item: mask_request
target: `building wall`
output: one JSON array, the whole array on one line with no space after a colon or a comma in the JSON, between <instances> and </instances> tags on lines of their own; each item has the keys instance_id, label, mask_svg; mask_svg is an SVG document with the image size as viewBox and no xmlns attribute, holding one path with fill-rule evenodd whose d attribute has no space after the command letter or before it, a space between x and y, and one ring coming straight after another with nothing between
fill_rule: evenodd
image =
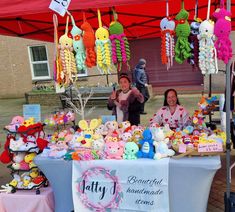
<instances>
[{"instance_id":1,"label":"building wall","mask_svg":"<svg viewBox=\"0 0 235 212\"><path fill-rule=\"evenodd\" d=\"M23 97L25 93L31 91L34 84L31 73L29 57L28 52L28 46L43 44L47 46L48 54L48 58L50 66L51 78L53 75L53 52L54 48L53 43L45 42L34 40L20 38L16 37L4 36L0 35L0 98L6 98ZM80 86L95 85L103 86L107 85L107 81L106 76L97 76L95 77L90 77L85 80L80 80L76 83ZM117 81L117 76L116 75L112 76L109 76L108 79L109 84ZM87 71L89 75L95 75L100 73L95 69L91 69Z\"/></svg>"}]
</instances>

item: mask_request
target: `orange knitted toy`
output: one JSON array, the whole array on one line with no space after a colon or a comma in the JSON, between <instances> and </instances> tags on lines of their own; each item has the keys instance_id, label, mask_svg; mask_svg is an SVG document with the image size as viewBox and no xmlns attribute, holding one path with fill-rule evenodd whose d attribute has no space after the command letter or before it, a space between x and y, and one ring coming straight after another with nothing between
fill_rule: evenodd
<instances>
[{"instance_id":1,"label":"orange knitted toy","mask_svg":"<svg viewBox=\"0 0 235 212\"><path fill-rule=\"evenodd\" d=\"M89 23L86 20L84 12L83 14L83 25L82 23L81 28L84 32L83 37L83 42L86 49L86 59L85 64L86 62L87 67L92 68L90 67L96 66L96 60L95 43L95 36L94 31Z\"/></svg>"}]
</instances>

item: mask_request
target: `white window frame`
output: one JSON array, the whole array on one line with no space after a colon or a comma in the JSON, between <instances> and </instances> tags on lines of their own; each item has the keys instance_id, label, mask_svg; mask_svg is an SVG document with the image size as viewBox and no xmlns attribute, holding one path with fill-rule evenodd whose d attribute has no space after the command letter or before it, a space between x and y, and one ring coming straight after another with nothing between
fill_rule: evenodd
<instances>
[{"instance_id":1,"label":"white window frame","mask_svg":"<svg viewBox=\"0 0 235 212\"><path fill-rule=\"evenodd\" d=\"M28 46L28 52L30 65L32 80L50 80L51 78L50 65L49 67L48 54L47 45L43 44L39 44L37 45L32 45ZM44 46L46 50L46 52L47 60L43 61L32 61L31 52L30 48L32 47L36 47L39 46ZM46 63L48 68L48 74L50 75L46 76L43 76L35 77L34 74L33 64L43 64L41 63Z\"/></svg>"}]
</instances>

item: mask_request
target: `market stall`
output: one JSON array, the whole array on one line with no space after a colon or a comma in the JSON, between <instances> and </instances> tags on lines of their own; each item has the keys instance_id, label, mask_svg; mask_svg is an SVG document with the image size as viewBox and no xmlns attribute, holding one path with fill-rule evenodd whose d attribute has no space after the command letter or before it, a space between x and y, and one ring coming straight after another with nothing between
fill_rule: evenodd
<instances>
[{"instance_id":1,"label":"market stall","mask_svg":"<svg viewBox=\"0 0 235 212\"><path fill-rule=\"evenodd\" d=\"M217 157L185 158L179 160L169 159L169 178L169 199L168 210L175 211L191 211L195 208L195 211L205 211L211 183L215 173L220 167L220 159ZM58 33L66 33L62 36L68 37L68 21L71 17L73 27L77 29L72 16L76 14L77 8L84 9L95 5L100 8L105 7L118 6L115 9L119 14L133 16L138 16L147 19L139 24L143 27L149 28L143 31L134 23L129 24L129 19L123 17L124 28L132 28L137 31L144 32L143 34L134 34L128 30L127 36L122 35L123 40L121 40L123 49L120 54L124 52L125 57L112 59L116 62L116 67L118 71L121 64L128 64L130 57L126 37L131 39L146 38L159 35L160 31L158 29L160 18L150 15L156 13L155 8L161 6L161 1L152 1L147 3L143 1L137 3L146 3L149 15L143 16L129 13L130 8L121 6L134 3L131 1L124 1L106 2L100 1L89 3L85 1L80 2L71 2L71 6L66 20L59 18L59 23L64 23L58 26ZM20 3L12 6L12 11L6 15L4 8L0 14L0 24L2 22L0 33L7 35L21 36L27 38L46 40L52 40L52 25L46 21L52 19L52 15L48 12L48 2L44 1L39 5L34 5L34 3L27 4L28 10L24 10L20 11ZM65 156L67 151L67 143L63 143L66 139L61 140L57 140L49 147L53 150L48 155L44 152L45 156L57 158L55 159L44 158L40 156L36 157L35 161L45 174L51 183L55 193L56 211L65 210L74 210L71 187L77 187L70 184L75 181L72 177L72 162L57 159L62 148L61 158ZM55 79L56 83L66 86L74 82L74 78L71 76L76 74L76 65L80 67L84 65L85 57L88 53L80 52L74 57L72 49L66 47L67 43L62 39L58 42L56 33L55 42L60 45L60 51L56 54L57 68L55 72ZM117 170L121 173L123 169L133 172L137 175L141 168L138 164L144 163L144 167L147 171L147 176L163 162L167 160L157 161L140 159L135 161L119 160L101 160L73 162L73 164L77 164L81 167L85 167L80 174L84 173L88 167L95 173L97 172L90 165L102 168L110 167L109 162ZM91 143L100 139L99 137L94 138L92 133L88 133L84 131L84 135L79 130L79 136L83 139L77 138L78 144L76 142L71 145L87 145L90 143L90 146L85 146L86 150L77 151L75 146L75 153L71 157L75 160L89 160L92 155L92 159L120 159L127 157L124 159L137 159L137 155L131 158L122 154L109 157L91 151ZM111 43L105 39L105 40L99 36L95 37L103 42L97 42L97 58L102 58L97 60L97 68L104 74L109 74L112 68L110 61ZM189 57L190 53L190 45L184 35L179 34L176 46L178 48L176 52L176 62L181 63ZM207 54L201 62L205 60L208 64L203 63L200 67L202 70L203 74L208 74L217 73L218 69L216 65L216 56L211 54L211 46L208 44ZM196 151L200 142L196 142L200 136L207 142L218 139L212 136L212 132L200 126L197 130L205 135L197 135L196 139L190 141L190 148ZM118 194L113 204L108 202L107 206L99 202L98 209L106 209L114 208L119 209L118 205L123 193L113 192ZM227 124L226 132L227 166L230 166L230 125ZM227 123L230 123L229 119L230 103L229 95L230 93L230 83L226 83L226 99ZM153 151L152 145L151 156L147 155L141 149L138 158L145 157L153 159L161 159L161 153ZM184 27L189 17L185 11L180 12L177 19L181 27ZM110 21L110 16L101 19L100 10L98 10L98 19L99 27L97 31L102 28L102 22ZM72 30L73 40L77 45L81 40L81 33L78 29L78 35ZM229 61L230 55L226 59L226 82L230 81ZM88 198L81 195L82 202L88 208L92 208L92 204ZM209 17L210 13L207 8L207 4L201 1L202 11L207 12L207 22L210 22ZM112 178L116 177L116 171L105 173L107 169L97 171ZM87 10L88 13L87 20L93 19L97 15L91 10ZM173 53L168 58L164 58L168 69L171 64ZM179 193L184 184L190 185L189 189ZM110 8L102 10L104 15L111 14ZM187 1L184 6L193 9L190 5L195 5L191 2ZM142 9L140 5L135 5L131 10ZM91 64L92 54L90 58L86 59L86 65ZM227 190L227 198L229 198L230 187L228 183ZM219 138L221 152L221 150L224 139ZM120 209L131 209L125 208L124 203L120 203ZM54 15L54 20L55 28L57 28L57 20ZM64 61L60 64L60 58L70 58ZM119 188L124 187L125 182L123 179ZM176 142L183 142L182 135ZM212 61L208 61L209 55L213 57ZM145 24L150 22L154 25L146 26ZM137 207L136 210L145 210L141 207ZM150 210L155 210L156 208L148 206ZM227 6L230 10L230 3L228 0ZM39 15L33 15L36 9ZM167 31L165 39L170 37ZM200 186L194 183L196 178ZM92 188L84 186L83 190ZM7 21L12 21L13 24L9 25ZM116 138L115 142L118 143L120 138ZM165 12L161 14L161 18L165 16ZM76 24L85 20L80 19ZM65 196L66 200L68 204L64 204ZM141 173L145 178L144 173L142 169ZM141 144L142 139L136 143ZM173 156L167 154L163 157ZM128 9L128 14L123 10ZM39 24L42 29L37 29ZM177 32L182 32L179 27ZM212 36L207 40L212 41ZM91 173L85 177L91 177ZM181 8L176 7L178 12ZM114 130L111 137L114 137ZM208 5L214 1L209 1ZM106 146L106 151L110 147ZM115 12L113 12L115 21ZM200 36L203 39L204 34ZM102 56L105 51L105 57ZM54 144L58 142L61 145ZM17 7L18 11L14 11ZM188 135L192 135L191 131ZM172 2L173 7L175 2ZM171 47L175 46L172 43ZM150 139L153 142L152 136ZM165 141L165 136L162 141ZM189 24L187 30L189 31ZM184 146L186 153L186 146ZM185 198L190 196L192 198Z\"/></svg>"}]
</instances>

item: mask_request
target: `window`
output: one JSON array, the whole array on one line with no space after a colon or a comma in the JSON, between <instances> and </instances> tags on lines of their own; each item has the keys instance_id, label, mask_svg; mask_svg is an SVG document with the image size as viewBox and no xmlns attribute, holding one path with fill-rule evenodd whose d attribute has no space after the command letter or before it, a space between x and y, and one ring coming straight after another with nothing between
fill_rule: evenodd
<instances>
[{"instance_id":1,"label":"window","mask_svg":"<svg viewBox=\"0 0 235 212\"><path fill-rule=\"evenodd\" d=\"M46 80L51 79L50 75L49 62L48 63L47 49L45 45L39 45L37 46L30 46L28 49L30 61L32 76L32 80Z\"/></svg>"}]
</instances>

